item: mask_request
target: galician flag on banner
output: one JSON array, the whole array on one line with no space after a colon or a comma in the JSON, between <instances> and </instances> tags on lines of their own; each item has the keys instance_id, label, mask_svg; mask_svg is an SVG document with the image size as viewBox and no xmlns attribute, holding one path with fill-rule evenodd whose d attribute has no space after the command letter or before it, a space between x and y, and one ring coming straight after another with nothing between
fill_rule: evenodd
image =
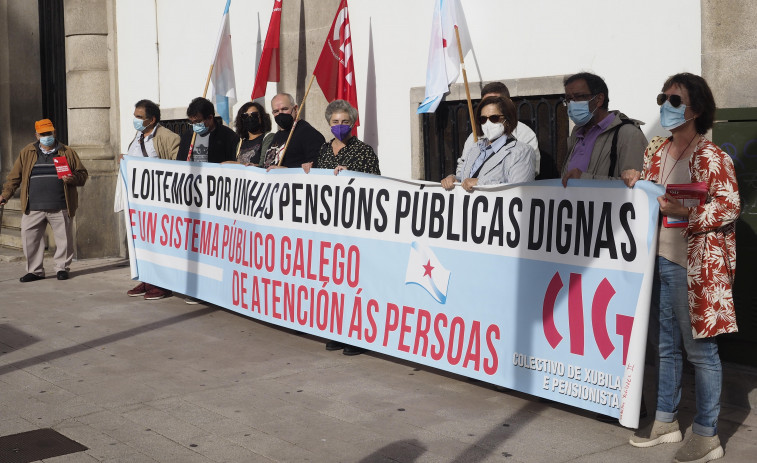
<instances>
[{"instance_id":1,"label":"galician flag on banner","mask_svg":"<svg viewBox=\"0 0 757 463\"><path fill-rule=\"evenodd\" d=\"M219 33L215 50L213 70L211 75L210 94L210 99L215 105L216 111L228 125L231 119L231 111L233 106L237 101L236 96L234 70L229 19L229 9L231 0L227 0Z\"/></svg>"},{"instance_id":2,"label":"galician flag on banner","mask_svg":"<svg viewBox=\"0 0 757 463\"><path fill-rule=\"evenodd\" d=\"M271 17L268 28L261 58L259 63L251 96L252 100L265 96L266 90L267 82L278 82L280 70L279 51L279 44L281 16L283 4L283 0L275 0Z\"/></svg>"},{"instance_id":3,"label":"galician flag on banner","mask_svg":"<svg viewBox=\"0 0 757 463\"><path fill-rule=\"evenodd\" d=\"M431 38L427 68L427 74L425 98L419 107L416 113L431 113L435 111L445 93L449 92L449 85L456 81L460 72L460 58L455 31L456 27L459 32L463 57L471 50L471 42L462 8L458 0L437 0L432 21Z\"/></svg>"},{"instance_id":4,"label":"galician flag on banner","mask_svg":"<svg viewBox=\"0 0 757 463\"><path fill-rule=\"evenodd\" d=\"M405 284L417 284L423 288L435 299L440 303L444 304L446 302L450 273L440 262L432 250L424 244L414 240L411 244L410 255L406 272Z\"/></svg>"},{"instance_id":5,"label":"galician flag on banner","mask_svg":"<svg viewBox=\"0 0 757 463\"><path fill-rule=\"evenodd\" d=\"M347 0L342 0L340 4L313 74L314 74L328 102L338 99L346 100L356 109L358 108L350 28ZM356 122L352 134L360 123Z\"/></svg>"}]
</instances>

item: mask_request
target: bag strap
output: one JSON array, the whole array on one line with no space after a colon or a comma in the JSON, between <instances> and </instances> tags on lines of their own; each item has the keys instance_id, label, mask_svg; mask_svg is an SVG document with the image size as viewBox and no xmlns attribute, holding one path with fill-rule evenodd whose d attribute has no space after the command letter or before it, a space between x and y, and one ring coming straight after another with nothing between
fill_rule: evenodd
<instances>
[{"instance_id":1,"label":"bag strap","mask_svg":"<svg viewBox=\"0 0 757 463\"><path fill-rule=\"evenodd\" d=\"M611 146L610 157L610 167L608 173L608 177L614 177L614 174L617 163L617 146L618 136L619 132L623 125L630 124L635 124L633 120L621 118L621 123L614 128L614 132Z\"/></svg>"}]
</instances>

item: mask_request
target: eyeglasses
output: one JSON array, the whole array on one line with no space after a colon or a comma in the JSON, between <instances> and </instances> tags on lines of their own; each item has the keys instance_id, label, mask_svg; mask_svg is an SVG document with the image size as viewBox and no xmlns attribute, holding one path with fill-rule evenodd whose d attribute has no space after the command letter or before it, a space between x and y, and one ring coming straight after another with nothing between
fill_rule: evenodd
<instances>
[{"instance_id":1,"label":"eyeglasses","mask_svg":"<svg viewBox=\"0 0 757 463\"><path fill-rule=\"evenodd\" d=\"M584 94L566 95L562 100L563 106L567 106L569 102L574 101L589 101L593 99L597 94L585 93Z\"/></svg>"},{"instance_id":2,"label":"eyeglasses","mask_svg":"<svg viewBox=\"0 0 757 463\"><path fill-rule=\"evenodd\" d=\"M661 106L666 102L664 101L669 101L674 108L678 108L682 104L682 100L680 95L668 95L664 93L660 93L657 97L657 104Z\"/></svg>"},{"instance_id":3,"label":"eyeglasses","mask_svg":"<svg viewBox=\"0 0 757 463\"><path fill-rule=\"evenodd\" d=\"M491 122L496 124L504 121L506 116L502 115L492 115L490 116L479 116L478 121L481 125L485 124L487 120L491 121Z\"/></svg>"},{"instance_id":4,"label":"eyeglasses","mask_svg":"<svg viewBox=\"0 0 757 463\"><path fill-rule=\"evenodd\" d=\"M249 118L255 118L259 119L259 112L254 112L250 113L243 113L241 117L246 119Z\"/></svg>"}]
</instances>

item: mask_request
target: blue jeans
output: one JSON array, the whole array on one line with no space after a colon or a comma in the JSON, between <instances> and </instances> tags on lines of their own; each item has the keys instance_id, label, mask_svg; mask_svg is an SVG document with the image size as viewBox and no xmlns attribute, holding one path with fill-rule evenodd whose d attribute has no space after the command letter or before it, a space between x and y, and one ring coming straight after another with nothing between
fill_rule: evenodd
<instances>
[{"instance_id":1,"label":"blue jeans","mask_svg":"<svg viewBox=\"0 0 757 463\"><path fill-rule=\"evenodd\" d=\"M695 370L696 413L692 429L694 433L704 436L714 436L717 432L717 424L720 407L720 399L722 384L722 370L715 337L693 339L689 311L687 291L687 269L658 256L655 271L652 293L650 320L650 342L658 348L658 393L655 419L664 422L673 422L676 418L681 397L682 359L682 344L687 354L687 359L693 366Z\"/></svg>"}]
</instances>

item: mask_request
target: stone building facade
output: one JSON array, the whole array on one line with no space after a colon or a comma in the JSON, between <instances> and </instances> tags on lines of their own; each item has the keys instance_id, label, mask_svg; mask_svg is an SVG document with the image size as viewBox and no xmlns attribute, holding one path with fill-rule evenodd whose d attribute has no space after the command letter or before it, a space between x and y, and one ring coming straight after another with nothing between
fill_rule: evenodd
<instances>
[{"instance_id":1,"label":"stone building facade","mask_svg":"<svg viewBox=\"0 0 757 463\"><path fill-rule=\"evenodd\" d=\"M0 143L0 175L5 178L21 148L33 139L33 122L41 117L42 105L39 39L39 7L45 8L48 1L62 1L64 22L66 88L69 144L77 150L90 173L90 179L81 192L82 204L75 220L77 258L124 255L122 219L112 212L120 139L118 118L119 105L133 102L119 102L118 79L129 77L120 75L117 68L118 28L115 19L116 0L0 0ZM701 0L702 22L702 71L715 92L716 100L721 107L757 107L757 71L757 32L752 26L757 20L757 12L751 0ZM285 9L282 20L280 88L293 89L298 102L303 97L339 0L302 0L294 3L298 7ZM320 92L310 92L303 116L326 134L327 128L322 116L327 103ZM526 89L560 91L559 81L535 75L533 80L519 82ZM416 104L422 93L408 88L408 106ZM661 50L650 54L650 66L657 55L661 57L676 50ZM418 178L420 167L414 161L411 176ZM417 139L413 144L413 151L417 152ZM452 91L460 94L460 88L453 87Z\"/></svg>"}]
</instances>

